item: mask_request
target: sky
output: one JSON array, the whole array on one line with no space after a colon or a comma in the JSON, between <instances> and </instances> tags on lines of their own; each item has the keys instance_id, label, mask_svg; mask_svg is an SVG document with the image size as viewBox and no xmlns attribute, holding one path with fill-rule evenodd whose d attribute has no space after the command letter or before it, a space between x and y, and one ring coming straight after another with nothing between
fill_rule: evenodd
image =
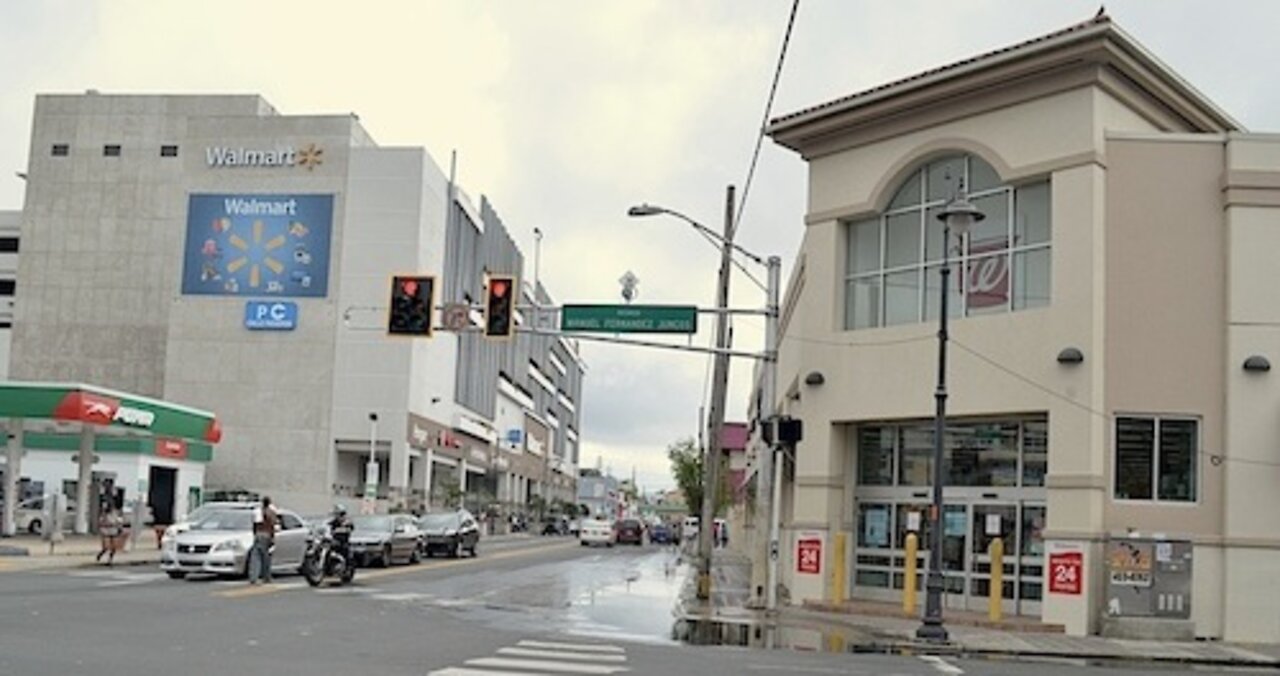
<instances>
[{"instance_id":1,"label":"sky","mask_svg":"<svg viewBox=\"0 0 1280 676\"><path fill-rule=\"evenodd\" d=\"M0 188L0 209L21 209L24 184L13 174L26 168L34 95L95 89L107 93L258 93L284 114L354 113L382 145L422 146L447 170L451 151L457 153L459 183L474 199L487 195L522 249L532 278L536 227L542 231L539 276L557 302L621 303L619 277L631 270L639 279L639 302L714 306L718 252L685 224L670 217L627 218L627 207L646 202L677 210L717 231L722 226L726 185L736 185L741 199L792 0L544 0L330 2L323 0L224 0L198 3L155 0L5 0L0 6ZM1098 12L1097 0L801 0L771 118L1079 23ZM1108 0L1105 10L1119 26L1251 131L1280 131L1280 93L1273 66L1280 61L1280 3L1269 0ZM635 476L646 491L670 487L666 445L697 434L699 409L708 395L709 360L694 353L582 342L587 371L582 400L581 463ZM784 284L803 234L807 169L800 157L765 140L740 218L738 243L761 256L781 255ZM728 419L745 418L753 362L741 359L731 368ZM733 323L734 348L754 352L763 349L763 318L739 317ZM760 309L764 294L740 273L734 273L731 306ZM692 344L709 345L711 321L704 321Z\"/></svg>"}]
</instances>

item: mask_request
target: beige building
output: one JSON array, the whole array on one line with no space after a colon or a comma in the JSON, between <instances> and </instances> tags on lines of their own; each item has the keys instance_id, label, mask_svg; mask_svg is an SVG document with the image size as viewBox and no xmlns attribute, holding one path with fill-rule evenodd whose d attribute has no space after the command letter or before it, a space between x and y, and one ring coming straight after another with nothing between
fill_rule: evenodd
<instances>
[{"instance_id":1,"label":"beige building","mask_svg":"<svg viewBox=\"0 0 1280 676\"><path fill-rule=\"evenodd\" d=\"M1160 592L1141 571L1168 568L1171 549L1154 546L1122 576L1107 568L1106 551L1132 537L1191 542L1190 581L1186 594L1152 597L1154 614L1177 618L1198 637L1280 642L1280 489L1280 382L1265 369L1280 353L1280 269L1271 258L1280 247L1280 136L1249 133L1103 15L1077 26L779 118L768 129L775 141L799 153L810 164L806 230L783 304L779 380L780 409L805 421L805 438L784 474L782 580L793 603L835 596L887 600L901 598L904 535L930 500L942 227L936 216L962 181L984 217L963 243L952 240L943 564L947 609L986 610L990 581L989 542L996 532L1006 542L1005 611L1044 618L1074 634L1099 632L1139 594ZM795 558L800 541L822 545L818 572L802 572Z\"/></svg>"}]
</instances>

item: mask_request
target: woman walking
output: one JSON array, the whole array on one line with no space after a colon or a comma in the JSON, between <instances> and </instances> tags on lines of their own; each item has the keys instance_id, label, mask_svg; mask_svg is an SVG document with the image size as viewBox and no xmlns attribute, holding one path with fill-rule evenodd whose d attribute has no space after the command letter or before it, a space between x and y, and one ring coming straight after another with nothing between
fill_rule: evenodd
<instances>
[{"instance_id":1,"label":"woman walking","mask_svg":"<svg viewBox=\"0 0 1280 676\"><path fill-rule=\"evenodd\" d=\"M101 539L101 549L94 560L101 561L104 554L108 557L106 565L112 566L115 553L120 548L122 520L111 501L107 501L103 506L100 512L98 526Z\"/></svg>"}]
</instances>

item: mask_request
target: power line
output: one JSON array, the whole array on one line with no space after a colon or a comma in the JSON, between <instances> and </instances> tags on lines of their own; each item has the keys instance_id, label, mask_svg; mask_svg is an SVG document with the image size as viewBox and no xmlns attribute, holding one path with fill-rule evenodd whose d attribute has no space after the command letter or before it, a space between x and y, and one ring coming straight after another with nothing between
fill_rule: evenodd
<instances>
[{"instance_id":1,"label":"power line","mask_svg":"<svg viewBox=\"0 0 1280 676\"><path fill-rule=\"evenodd\" d=\"M793 0L779 55L761 123L759 127L754 149L739 204L733 230L736 233L743 214L762 147L766 127L769 119L779 83L798 9L799 0Z\"/></svg>"}]
</instances>

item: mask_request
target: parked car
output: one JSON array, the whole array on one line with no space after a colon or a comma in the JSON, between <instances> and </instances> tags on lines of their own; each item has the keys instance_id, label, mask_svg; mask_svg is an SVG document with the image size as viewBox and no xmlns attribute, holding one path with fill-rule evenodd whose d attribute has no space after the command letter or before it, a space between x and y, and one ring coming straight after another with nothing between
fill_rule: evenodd
<instances>
[{"instance_id":1,"label":"parked car","mask_svg":"<svg viewBox=\"0 0 1280 676\"><path fill-rule=\"evenodd\" d=\"M543 535L566 535L569 533L568 522L564 517L550 517L544 522L540 532Z\"/></svg>"},{"instance_id":2,"label":"parked car","mask_svg":"<svg viewBox=\"0 0 1280 676\"><path fill-rule=\"evenodd\" d=\"M603 519L594 518L581 521L579 541L582 546L601 544L611 548L615 541L615 534L613 524Z\"/></svg>"},{"instance_id":3,"label":"parked car","mask_svg":"<svg viewBox=\"0 0 1280 676\"><path fill-rule=\"evenodd\" d=\"M651 526L649 533L650 542L654 544L669 544L673 542L674 536L673 530L667 524L659 522Z\"/></svg>"},{"instance_id":4,"label":"parked car","mask_svg":"<svg viewBox=\"0 0 1280 676\"><path fill-rule=\"evenodd\" d=\"M421 554L430 557L435 552L440 552L456 559L464 550L476 557L480 533L478 525L473 515L463 508L453 512L434 513L425 515L418 520L418 525L422 535L420 542Z\"/></svg>"},{"instance_id":5,"label":"parked car","mask_svg":"<svg viewBox=\"0 0 1280 676\"><path fill-rule=\"evenodd\" d=\"M696 539L699 531L699 517L695 516L688 516L683 520L680 537L682 541L690 541Z\"/></svg>"},{"instance_id":6,"label":"parked car","mask_svg":"<svg viewBox=\"0 0 1280 676\"><path fill-rule=\"evenodd\" d=\"M167 542L163 543L160 566L171 578L180 579L192 573L204 573L227 576L247 575L248 554L253 542L253 511L245 509L218 509L208 511ZM309 531L299 516L292 511L276 508L281 523L275 537L275 547L272 557L272 571L294 571L301 567Z\"/></svg>"},{"instance_id":7,"label":"parked car","mask_svg":"<svg viewBox=\"0 0 1280 676\"><path fill-rule=\"evenodd\" d=\"M620 544L630 543L636 545L644 545L644 528L640 521L633 519L625 519L618 521L616 529L616 541Z\"/></svg>"},{"instance_id":8,"label":"parked car","mask_svg":"<svg viewBox=\"0 0 1280 676\"><path fill-rule=\"evenodd\" d=\"M19 502L15 510L15 530L20 531L25 531L33 535L39 535L43 532L44 522L47 517L43 498L37 497ZM74 502L68 501L67 509L63 515L63 530L70 530L74 525Z\"/></svg>"},{"instance_id":9,"label":"parked car","mask_svg":"<svg viewBox=\"0 0 1280 676\"><path fill-rule=\"evenodd\" d=\"M351 518L354 528L350 538L350 548L357 565L387 567L398 561L415 565L420 559L419 543L421 535L415 518L407 513L386 515L361 515Z\"/></svg>"},{"instance_id":10,"label":"parked car","mask_svg":"<svg viewBox=\"0 0 1280 676\"><path fill-rule=\"evenodd\" d=\"M163 532L161 540L162 544L171 540L179 533L184 532L190 528L191 524L200 520L206 515L216 511L231 510L252 510L260 503L241 501L212 501L205 503L167 527Z\"/></svg>"}]
</instances>

